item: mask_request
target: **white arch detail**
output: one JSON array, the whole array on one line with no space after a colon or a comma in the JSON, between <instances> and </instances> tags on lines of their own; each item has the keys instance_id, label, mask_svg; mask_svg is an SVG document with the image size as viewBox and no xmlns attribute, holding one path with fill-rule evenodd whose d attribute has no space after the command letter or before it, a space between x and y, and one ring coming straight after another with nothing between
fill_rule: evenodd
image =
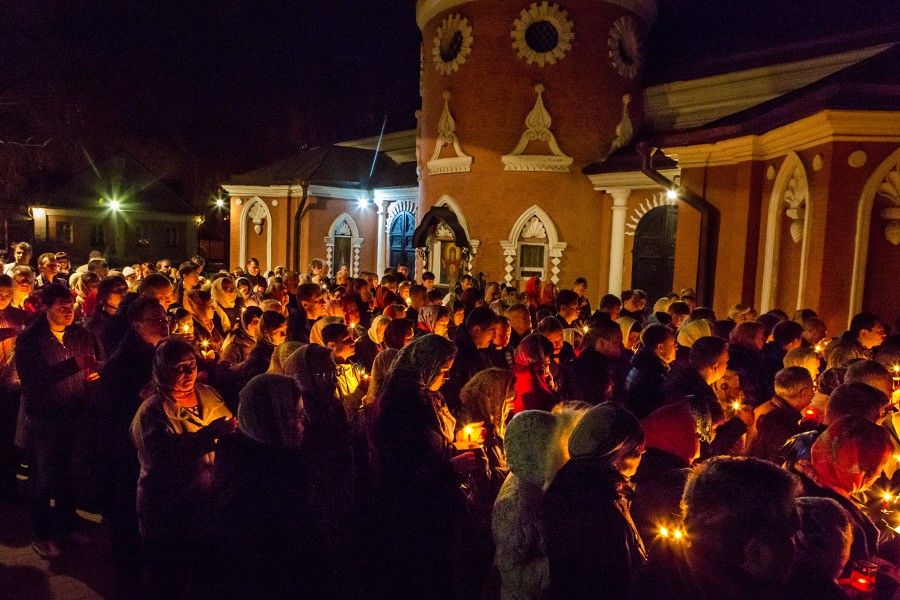
<instances>
[{"instance_id":1,"label":"white arch detail","mask_svg":"<svg viewBox=\"0 0 900 600\"><path fill-rule=\"evenodd\" d=\"M796 152L791 151L786 156L774 181L772 192L770 196L766 228L765 253L760 306L760 312L766 312L774 308L773 304L776 297L782 223L782 218L785 208L785 194L796 170L800 170L802 190L805 195L803 203L804 214L803 219L800 268L798 275L798 289L796 309L802 309L805 297L811 222L813 213L807 173L803 164Z\"/></svg>"},{"instance_id":2,"label":"white arch detail","mask_svg":"<svg viewBox=\"0 0 900 600\"><path fill-rule=\"evenodd\" d=\"M873 204L879 188L891 170L900 165L900 147L882 162L869 178L864 186L860 196L857 212L857 218L853 266L849 306L848 323L856 313L861 312L864 298L866 273L869 245L871 220Z\"/></svg>"},{"instance_id":3,"label":"white arch detail","mask_svg":"<svg viewBox=\"0 0 900 600\"><path fill-rule=\"evenodd\" d=\"M328 229L328 235L324 239L326 250L326 261L329 273L333 275L333 257L335 242L335 232L337 228L341 223L346 222L350 228L352 249L353 254L350 269L350 275L355 278L359 271L359 256L363 239L360 235L358 227L354 220L348 213L344 212L334 219Z\"/></svg>"},{"instance_id":4,"label":"white arch detail","mask_svg":"<svg viewBox=\"0 0 900 600\"><path fill-rule=\"evenodd\" d=\"M524 227L533 217L537 217L544 227L547 236L551 277L551 281L555 284L558 283L560 270L558 265L561 261L563 251L567 248L567 243L559 241L559 236L555 224L547 212L535 204L520 214L510 231L508 239L500 242L506 262L506 272L505 279L510 285L514 278L512 274L515 269L514 264L517 254L519 237Z\"/></svg>"},{"instance_id":5,"label":"white arch detail","mask_svg":"<svg viewBox=\"0 0 900 600\"><path fill-rule=\"evenodd\" d=\"M266 265L260 269L264 273L271 269L272 261L272 240L273 224L270 210L266 203L257 195L245 202L240 217L240 267L245 268L247 257L247 223L250 212L254 206L258 205L262 207L265 212L264 219L266 223L267 232L266 255Z\"/></svg>"}]
</instances>

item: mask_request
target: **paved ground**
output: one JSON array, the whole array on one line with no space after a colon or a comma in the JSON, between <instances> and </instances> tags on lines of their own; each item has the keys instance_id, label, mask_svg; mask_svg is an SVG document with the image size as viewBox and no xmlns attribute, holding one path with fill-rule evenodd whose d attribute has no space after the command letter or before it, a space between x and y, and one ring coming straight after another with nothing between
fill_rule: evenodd
<instances>
[{"instance_id":1,"label":"paved ground","mask_svg":"<svg viewBox=\"0 0 900 600\"><path fill-rule=\"evenodd\" d=\"M61 558L50 562L42 560L32 549L28 526L26 504L20 503L0 503L0 600L104 600L112 597L113 581L110 565L110 547L107 534L97 515L80 513L84 520L84 531L94 536L94 543L82 549L63 545Z\"/></svg>"}]
</instances>

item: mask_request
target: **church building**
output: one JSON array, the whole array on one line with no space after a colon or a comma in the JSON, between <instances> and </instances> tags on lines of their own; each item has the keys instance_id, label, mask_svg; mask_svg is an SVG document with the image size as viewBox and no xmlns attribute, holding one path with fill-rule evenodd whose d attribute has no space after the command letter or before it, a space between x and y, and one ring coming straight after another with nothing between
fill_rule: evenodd
<instances>
[{"instance_id":1,"label":"church building","mask_svg":"<svg viewBox=\"0 0 900 600\"><path fill-rule=\"evenodd\" d=\"M736 303L751 304L761 311L815 307L834 334L844 329L851 315L868 309L890 322L900 313L900 298L891 285L900 278L900 31L887 0L823 11L806 2L790 8L769 0L742 4L683 0L418 0L414 9L422 35L418 129L309 150L222 184L230 197L231 255L235 264L256 256L265 270L280 265L305 271L311 258L323 258L333 271L345 263L353 274L405 263L436 273L441 284L449 284L466 271L520 287L534 274L569 288L576 277L586 277L593 305L601 295L641 287L653 300L673 290L695 288L701 302L723 315Z\"/></svg>"}]
</instances>

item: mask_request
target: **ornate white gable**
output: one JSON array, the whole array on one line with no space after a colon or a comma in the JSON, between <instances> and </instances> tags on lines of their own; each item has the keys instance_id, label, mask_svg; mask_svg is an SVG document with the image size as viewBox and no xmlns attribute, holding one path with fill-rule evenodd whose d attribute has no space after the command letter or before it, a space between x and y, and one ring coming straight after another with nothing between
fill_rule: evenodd
<instances>
[{"instance_id":1,"label":"ornate white gable","mask_svg":"<svg viewBox=\"0 0 900 600\"><path fill-rule=\"evenodd\" d=\"M520 171L568 172L573 159L562 152L551 129L552 119L544 104L542 95L545 89L544 85L539 84L534 87L537 94L536 104L525 120L526 129L521 136L518 145L511 153L502 157L505 170ZM552 155L528 155L524 153L528 145L533 141L547 142Z\"/></svg>"},{"instance_id":2,"label":"ornate white gable","mask_svg":"<svg viewBox=\"0 0 900 600\"><path fill-rule=\"evenodd\" d=\"M446 91L443 93L444 103L443 112L438 124L438 134L433 155L427 164L430 175L434 175L459 172L466 172L470 171L473 158L463 152L456 130L456 124L450 112L449 107L450 92ZM448 146L452 146L456 156L445 158L440 158L441 151Z\"/></svg>"}]
</instances>

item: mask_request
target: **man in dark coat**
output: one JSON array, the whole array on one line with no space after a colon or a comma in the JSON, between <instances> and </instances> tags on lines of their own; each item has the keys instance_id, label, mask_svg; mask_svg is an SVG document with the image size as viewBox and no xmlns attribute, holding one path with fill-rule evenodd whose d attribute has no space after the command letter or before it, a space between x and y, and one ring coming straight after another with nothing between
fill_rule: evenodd
<instances>
[{"instance_id":1,"label":"man in dark coat","mask_svg":"<svg viewBox=\"0 0 900 600\"><path fill-rule=\"evenodd\" d=\"M77 520L75 509L77 472L75 457L84 447L83 433L87 430L86 417L91 384L98 378L95 368L101 351L92 334L82 327L74 324L74 301L68 289L58 284L52 284L43 291L44 312L19 337L16 348L15 361L22 386L24 409L29 421L29 464L31 468L31 520L34 539L33 549L44 559L58 558L60 551L54 540L64 537L76 544L87 544L90 539L74 530Z\"/></svg>"},{"instance_id":2,"label":"man in dark coat","mask_svg":"<svg viewBox=\"0 0 900 600\"><path fill-rule=\"evenodd\" d=\"M633 357L631 363L632 367L626 379L625 388L625 406L640 419L644 418L664 404L663 386L669 373L669 364L675 360L677 346L674 334L664 325L656 324L646 327L641 334L642 347Z\"/></svg>"},{"instance_id":3,"label":"man in dark coat","mask_svg":"<svg viewBox=\"0 0 900 600\"><path fill-rule=\"evenodd\" d=\"M447 380L443 388L443 393L447 406L454 415L458 415L461 406L460 393L463 386L477 373L493 366L484 350L490 346L496 334L498 319L496 314L487 307L480 307L472 310L466 318L464 325L458 328L454 340L456 348L456 355Z\"/></svg>"},{"instance_id":4,"label":"man in dark coat","mask_svg":"<svg viewBox=\"0 0 900 600\"><path fill-rule=\"evenodd\" d=\"M298 287L296 299L300 306L301 310L289 314L287 325L287 340L306 344L310 343L310 334L313 324L323 315L326 302L325 293L320 285L312 283L306 283Z\"/></svg>"},{"instance_id":5,"label":"man in dark coat","mask_svg":"<svg viewBox=\"0 0 900 600\"><path fill-rule=\"evenodd\" d=\"M767 462L750 458L717 457L695 468L688 480L684 495L685 517L682 537L676 539L672 534L657 541L659 545L650 551L650 560L635 578L629 596L633 600L687 600L721 598L740 600L784 598L781 593L795 556L794 536L799 528L796 504L799 486L795 477Z\"/></svg>"},{"instance_id":6,"label":"man in dark coat","mask_svg":"<svg viewBox=\"0 0 900 600\"><path fill-rule=\"evenodd\" d=\"M576 398L592 404L597 404L605 400L613 400L621 403L624 398L625 381L631 367L624 355L624 348L622 331L618 324L610 320L595 320L591 326L589 332L585 337L585 344L581 352L572 365L574 377Z\"/></svg>"},{"instance_id":7,"label":"man in dark coat","mask_svg":"<svg viewBox=\"0 0 900 600\"><path fill-rule=\"evenodd\" d=\"M802 367L789 367L779 371L775 378L775 396L769 401L756 409L756 432L750 441L746 455L774 462L779 451L788 439L802 432L814 428L814 423L805 428L802 423L804 417L802 411L809 406L814 393L813 381L809 371Z\"/></svg>"},{"instance_id":8,"label":"man in dark coat","mask_svg":"<svg viewBox=\"0 0 900 600\"><path fill-rule=\"evenodd\" d=\"M165 310L156 298L142 297L132 302L127 311L130 327L123 341L101 370L96 400L100 410L106 449L109 502L107 511L112 533L113 561L117 586L121 597L130 597L138 588L139 581L134 574L140 572L140 540L136 507L136 497L140 466L130 436L131 423L142 401L141 392L151 380L153 361L156 345L168 337L168 323Z\"/></svg>"},{"instance_id":9,"label":"man in dark coat","mask_svg":"<svg viewBox=\"0 0 900 600\"><path fill-rule=\"evenodd\" d=\"M169 278L160 273L152 273L143 279L139 285L137 293L127 293L118 306L116 313L111 316L103 332L102 347L111 349L110 354L116 351L124 339L130 327L128 316L128 308L138 297L155 298L166 312L174 300L174 287Z\"/></svg>"},{"instance_id":10,"label":"man in dark coat","mask_svg":"<svg viewBox=\"0 0 900 600\"><path fill-rule=\"evenodd\" d=\"M776 324L772 331L773 340L764 346L764 369L766 381L773 381L777 373L784 368L784 358L789 351L801 346L802 342L803 326L793 321L783 321Z\"/></svg>"}]
</instances>

